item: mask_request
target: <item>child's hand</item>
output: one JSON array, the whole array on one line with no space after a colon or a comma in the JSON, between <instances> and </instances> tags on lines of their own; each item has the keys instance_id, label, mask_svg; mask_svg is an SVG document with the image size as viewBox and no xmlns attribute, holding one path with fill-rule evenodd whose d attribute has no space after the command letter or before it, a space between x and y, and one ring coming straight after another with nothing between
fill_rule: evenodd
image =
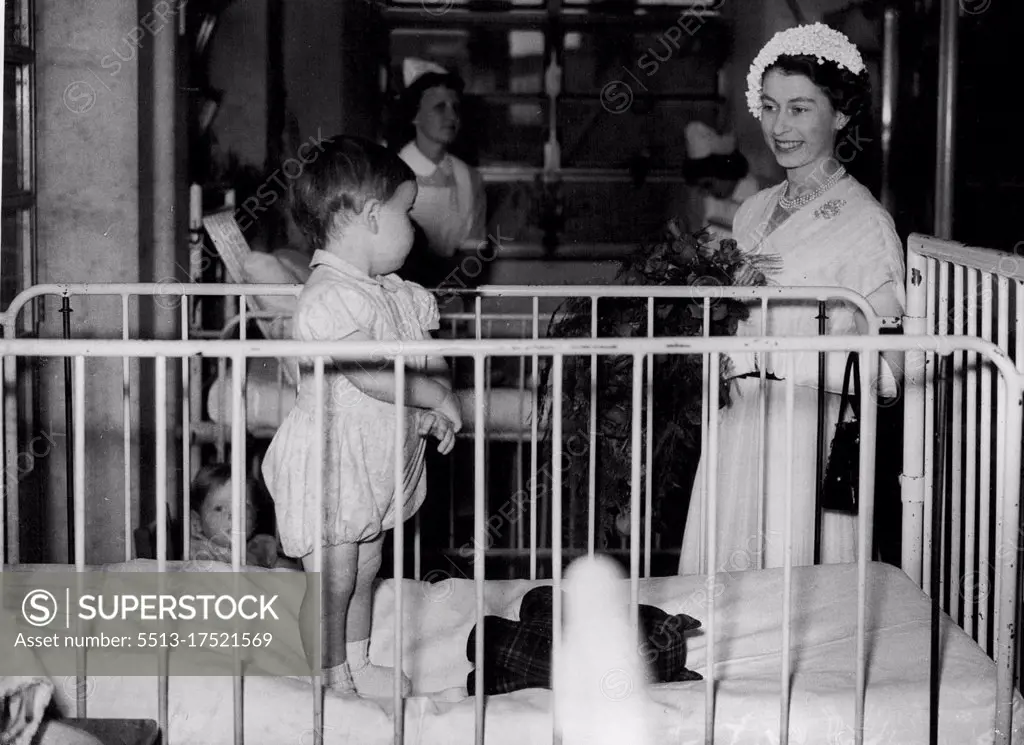
<instances>
[{"instance_id":1,"label":"child's hand","mask_svg":"<svg viewBox=\"0 0 1024 745\"><path fill-rule=\"evenodd\" d=\"M456 396L453 392L449 391L445 397L443 402L438 408L433 410L448 419L456 433L461 431L463 425L460 405Z\"/></svg>"},{"instance_id":2,"label":"child's hand","mask_svg":"<svg viewBox=\"0 0 1024 745\"><path fill-rule=\"evenodd\" d=\"M452 450L455 440L455 430L451 421L444 415L436 411L421 411L418 417L418 434L423 437L432 436L438 440L438 452L445 455Z\"/></svg>"}]
</instances>

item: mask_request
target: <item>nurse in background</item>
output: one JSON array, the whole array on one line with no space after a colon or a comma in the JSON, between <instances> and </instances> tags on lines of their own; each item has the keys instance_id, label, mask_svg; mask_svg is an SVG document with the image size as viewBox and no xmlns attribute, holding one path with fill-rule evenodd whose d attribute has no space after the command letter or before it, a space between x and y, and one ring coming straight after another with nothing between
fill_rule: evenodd
<instances>
[{"instance_id":1,"label":"nurse in background","mask_svg":"<svg viewBox=\"0 0 1024 745\"><path fill-rule=\"evenodd\" d=\"M411 216L421 232L403 271L398 272L406 279L417 282L430 289L441 285L452 272L458 270L458 249L467 241L484 241L486 234L486 200L483 180L477 170L449 152L461 129L461 100L464 84L460 77L433 63L407 58L403 64L404 91L400 103L400 117L412 127L398 156L415 172L418 189ZM474 284L472 277L461 277L461 283ZM458 282L449 282L447 286L459 286Z\"/></svg>"}]
</instances>

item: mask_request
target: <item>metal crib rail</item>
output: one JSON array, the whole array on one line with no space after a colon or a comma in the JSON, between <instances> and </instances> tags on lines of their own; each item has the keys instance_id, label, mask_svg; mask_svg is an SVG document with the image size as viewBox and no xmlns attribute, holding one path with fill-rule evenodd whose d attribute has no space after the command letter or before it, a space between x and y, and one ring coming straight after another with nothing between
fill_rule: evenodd
<instances>
[{"instance_id":1,"label":"metal crib rail","mask_svg":"<svg viewBox=\"0 0 1024 745\"><path fill-rule=\"evenodd\" d=\"M654 301L688 299L702 302L705 320L710 317L711 302L720 298L759 300L762 308L767 308L769 301L806 300L821 303L827 300L849 304L863 316L868 334L876 332L882 323L864 297L843 288L817 287L668 287L579 285L536 287L508 286L485 286L471 290L458 288L445 291L473 302L473 311L444 313L442 319L457 334L461 324L478 339L485 338L483 330L486 323L489 336L495 324L520 325L522 338L541 338L541 301L583 296L590 299L591 338L598 337L597 311L600 300L616 298L647 299L647 336L654 337ZM234 298L239 314L224 319L222 328L212 338L222 338L236 328L240 339L245 339L249 320L271 325L283 322L287 316L250 309L261 296L296 297L303 287L296 284L209 284L170 280L154 283L74 283L37 285L23 290L0 316L5 338L16 338L18 318L31 303L47 297L59 298L65 306L71 298L119 297L121 306L120 338L130 339L131 298L140 303L146 297L166 310L180 309L178 325L181 340L212 337L196 328L191 300L206 298ZM183 474L192 473L192 463L200 461L200 444L213 441L219 461L225 458L229 442L237 436L234 426L203 419L203 386L201 361L195 357L181 360L181 446L184 455ZM538 468L536 448L531 445L531 541L539 529L542 540L549 532L548 511L543 509L539 526L536 521ZM129 505L131 442L124 437L125 559L130 559L132 529ZM121 421L127 433L130 425L132 385L129 358L122 359L123 412ZM596 463L592 452L589 471L590 497L587 548L593 554L595 529L593 524ZM650 518L651 470L649 462L646 471L647 504L645 574L650 574L652 526ZM518 381L520 397L535 389L539 371L537 355L532 355L529 381L523 363ZM484 431L489 440L516 442L516 463L523 462L523 433L501 434ZM17 556L18 499L13 497L7 518L11 543ZM277 374L278 407L282 407L287 388L296 382L282 365ZM16 440L13 399L4 399L8 443ZM530 301L530 313L498 307L484 309L484 302ZM531 442L536 442L536 423L540 414L535 395L530 395ZM188 478L184 478L179 502L186 514L190 501ZM227 358L218 359L217 379L228 382ZM231 384L221 386L221 411L227 410ZM596 406L592 400L589 436L592 440L596 431ZM13 390L16 371L9 365L5 382L8 392ZM8 478L7 488L12 496L17 494L18 479ZM596 397L596 365L592 355L592 399ZM530 577L538 576L535 555L530 555ZM188 552L188 525L183 525L183 544ZM648 358L648 380L653 388L653 366ZM647 452L650 458L652 427L648 426ZM705 357L704 379L711 374ZM419 546L419 526L417 521L415 542ZM709 413L705 395L704 422ZM702 447L707 447L707 436L702 434ZM709 325L705 323L704 334L710 334ZM419 567L419 552L414 559Z\"/></svg>"},{"instance_id":2,"label":"metal crib rail","mask_svg":"<svg viewBox=\"0 0 1024 745\"><path fill-rule=\"evenodd\" d=\"M393 358L400 381L409 357L428 354L473 358L478 386L482 385L485 358L494 355L551 356L558 368L566 355L631 355L634 385L632 429L635 444L641 430L641 388L644 360L655 354L706 354L714 370L721 354L741 352L859 352L862 356L861 387L869 391L874 380L881 350L946 357L967 351L987 361L998 373L1005 402L1002 425L1006 432L1021 432L1024 377L1010 358L995 345L976 338L943 336L753 337L626 339L463 340L406 342L384 345L372 342L161 341L10 339L0 340L0 356L6 372L14 358L30 356L72 357L75 365L76 413L83 414L86 358L152 358L164 371L169 361L199 355L229 358L233 361L233 426L243 427L242 372L246 358L263 356L314 357L316 381L323 382L325 358L349 360ZM1001 618L996 627L997 696L994 729L997 743L1008 743L1012 718L1013 669L1019 535L1011 528L997 533L997 603ZM860 480L863 490L859 516L857 647L854 735L858 744L864 741L864 700L866 684L867 562L871 552L871 517L874 505L872 448L860 449ZM1015 526L1020 516L1020 439L1005 440L1001 454L1002 477L998 492L999 525ZM481 648L484 611L483 471L484 451L479 441L475 451L476 520L475 570L478 665L484 665ZM85 570L85 417L75 417L75 567ZM785 532L785 557L782 691L780 740L787 742L792 586L792 533ZM639 580L640 447L632 448L631 504L633 513L630 577L632 619L636 624ZM715 593L709 591L706 720L708 742L714 742L715 704ZM717 491L713 469L709 469L708 556L714 556ZM483 670L477 667L476 743L484 743L486 702L482 693ZM555 518L554 607L556 625L561 616L559 519ZM243 519L241 491L243 461L240 449L233 457L235 519ZM235 682L234 715L237 741L242 742L244 681ZM160 518L168 499L165 482L157 479L159 545L166 546L166 522ZM403 742L404 710L399 687L394 691L395 743ZM875 431L875 411L861 401L862 438L871 442ZM161 723L167 736L168 679L161 675L158 689ZM314 686L314 730L322 736L323 720L320 678ZM157 389L157 431L166 430L166 385ZM789 403L788 448L792 448L792 406L795 377L789 375L786 385ZM402 540L395 540L395 578L400 584L403 574ZM242 570L242 547L236 534L232 548L232 570ZM716 417L710 418L710 451L712 458L718 447ZM556 436L552 454L556 478L564 444ZM324 387L316 385L318 417L322 416ZM477 397L476 426L483 426L482 398ZM322 568L322 550L318 542L314 550L315 567ZM396 639L402 639L401 612L396 612ZM395 644L395 664L401 668L402 644ZM167 571L165 554L158 552L158 570ZM715 583L714 562L709 562L708 587ZM787 492L786 515L792 512L792 490ZM712 396L717 388L717 376L711 376ZM395 474L403 472L400 454ZM398 408L399 437L403 419ZM556 428L559 397L556 390Z\"/></svg>"},{"instance_id":3,"label":"metal crib rail","mask_svg":"<svg viewBox=\"0 0 1024 745\"><path fill-rule=\"evenodd\" d=\"M991 496L1003 491L1005 472L993 466L1005 457L1008 441L1020 442L1023 433L1001 426L1002 411L1017 404L977 353L965 349L953 356L949 377L951 426L948 433L951 457L946 478L938 481L930 469L904 469L904 564L918 570L909 574L929 593L934 592L918 567L938 566L938 603L991 655L1003 610L993 599L999 597L1004 576L992 567L998 560L999 535L1005 530L1019 531L1022 525L1006 521L1002 501ZM1024 371L1024 263L1017 246L1012 253L914 234L908 240L907 310L905 327L909 333L979 337L998 346L1019 372ZM936 463L937 433L941 426L936 391L938 359L917 352L908 381L906 403L911 422L924 430L923 438L904 438L916 464ZM952 523L951 535L964 537L962 542L932 533L933 510ZM1024 660L1017 660L1015 679L1019 682L1024 674Z\"/></svg>"}]
</instances>

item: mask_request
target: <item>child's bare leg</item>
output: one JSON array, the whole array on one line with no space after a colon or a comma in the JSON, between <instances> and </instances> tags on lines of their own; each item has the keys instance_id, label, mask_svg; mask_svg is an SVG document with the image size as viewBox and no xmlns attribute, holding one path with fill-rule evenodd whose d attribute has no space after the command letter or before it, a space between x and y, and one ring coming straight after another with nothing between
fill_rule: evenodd
<instances>
[{"instance_id":1,"label":"child's bare leg","mask_svg":"<svg viewBox=\"0 0 1024 745\"><path fill-rule=\"evenodd\" d=\"M377 539L357 544L358 556L356 575L347 620L346 632L349 642L369 639L372 617L372 601L374 584L382 563L383 533Z\"/></svg>"},{"instance_id":2,"label":"child's bare leg","mask_svg":"<svg viewBox=\"0 0 1024 745\"><path fill-rule=\"evenodd\" d=\"M354 690L348 668L346 650L346 636L347 620L356 582L359 551L357 544L341 544L323 548L321 580L322 587L321 604L323 617L321 646L324 681L329 687L345 690ZM307 656L312 648L316 625L321 620L315 612L315 596L307 590L300 612L300 633ZM312 573L315 569L313 554L302 558L304 570Z\"/></svg>"},{"instance_id":3,"label":"child's bare leg","mask_svg":"<svg viewBox=\"0 0 1024 745\"><path fill-rule=\"evenodd\" d=\"M362 695L377 697L390 697L394 690L394 672L392 668L369 664L369 648L374 584L380 569L382 559L383 535L374 540L359 544L358 569L347 622L347 658L357 691ZM408 695L411 691L411 682L403 674L403 694Z\"/></svg>"}]
</instances>

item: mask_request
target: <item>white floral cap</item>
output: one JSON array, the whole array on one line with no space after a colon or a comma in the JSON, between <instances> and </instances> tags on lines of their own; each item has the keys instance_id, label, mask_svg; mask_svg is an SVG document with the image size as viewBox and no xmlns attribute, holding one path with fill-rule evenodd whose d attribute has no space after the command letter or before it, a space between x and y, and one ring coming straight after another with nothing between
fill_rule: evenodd
<instances>
[{"instance_id":1,"label":"white floral cap","mask_svg":"<svg viewBox=\"0 0 1024 745\"><path fill-rule=\"evenodd\" d=\"M760 51L752 63L747 78L747 106L755 118L759 118L761 114L762 79L766 70L780 55L804 55L816 57L819 64L827 60L858 75L866 68L857 48L844 34L821 23L794 27L777 33Z\"/></svg>"}]
</instances>

